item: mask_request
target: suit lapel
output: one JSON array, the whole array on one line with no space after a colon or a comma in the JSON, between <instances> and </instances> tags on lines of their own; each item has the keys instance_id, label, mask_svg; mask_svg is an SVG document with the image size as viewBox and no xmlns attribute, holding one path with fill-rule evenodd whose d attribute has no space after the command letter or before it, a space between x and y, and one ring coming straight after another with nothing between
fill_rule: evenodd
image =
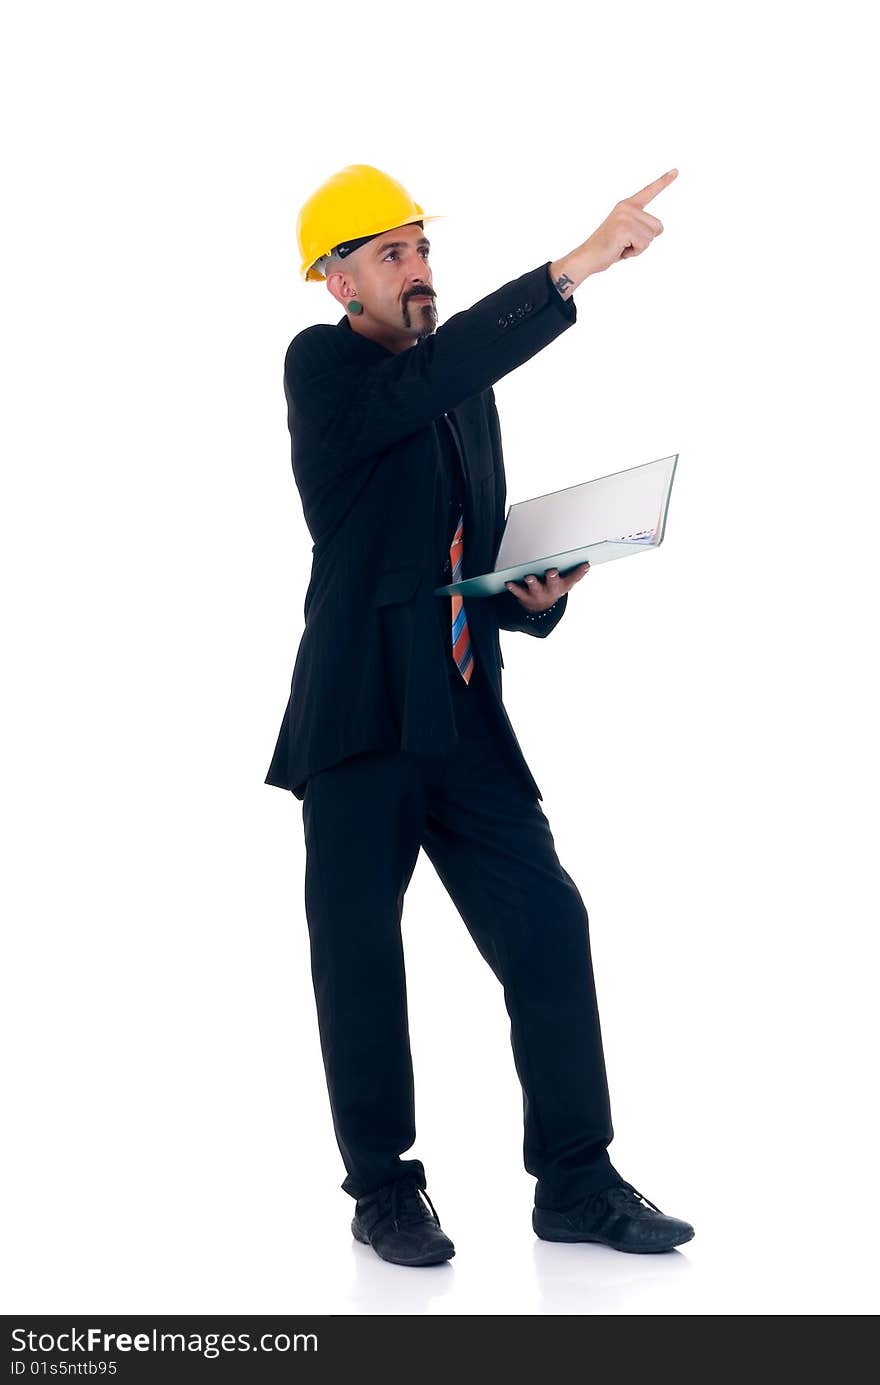
<instances>
[{"instance_id":1,"label":"suit lapel","mask_svg":"<svg viewBox=\"0 0 880 1385\"><path fill-rule=\"evenodd\" d=\"M477 496L479 479L476 470L479 442L474 411L481 417L476 399L468 399L454 409L447 411L450 429L459 457L465 484L464 511L464 530L465 534L463 576L473 575L483 570L479 558L481 547L478 531ZM393 354L387 348L354 330L347 314L335 324L352 351L361 355L365 360L382 358ZM425 486L423 498L425 505L429 505L433 488ZM435 427L447 427L441 418L435 421Z\"/></svg>"},{"instance_id":2,"label":"suit lapel","mask_svg":"<svg viewBox=\"0 0 880 1385\"><path fill-rule=\"evenodd\" d=\"M448 414L452 426L451 430L457 446L465 480L464 521L464 547L463 578L476 575L485 570L492 536L483 532L491 518L480 509L482 490L478 473L479 447L479 420L482 414L478 398L466 401Z\"/></svg>"}]
</instances>

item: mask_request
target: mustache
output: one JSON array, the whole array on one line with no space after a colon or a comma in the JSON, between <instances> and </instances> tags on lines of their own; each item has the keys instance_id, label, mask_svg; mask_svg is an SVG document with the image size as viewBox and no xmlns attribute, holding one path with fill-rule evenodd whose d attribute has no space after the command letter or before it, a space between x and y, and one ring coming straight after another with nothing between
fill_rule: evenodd
<instances>
[{"instance_id":1,"label":"mustache","mask_svg":"<svg viewBox=\"0 0 880 1385\"><path fill-rule=\"evenodd\" d=\"M434 292L429 288L424 288L426 289L412 291L404 300L404 306L408 304L410 299L418 297L427 296L434 302L435 297Z\"/></svg>"}]
</instances>

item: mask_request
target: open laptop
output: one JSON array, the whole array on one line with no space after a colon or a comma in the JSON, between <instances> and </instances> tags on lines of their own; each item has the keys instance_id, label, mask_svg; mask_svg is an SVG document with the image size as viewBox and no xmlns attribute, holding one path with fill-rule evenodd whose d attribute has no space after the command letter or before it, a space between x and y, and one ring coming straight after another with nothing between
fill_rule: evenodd
<instances>
[{"instance_id":1,"label":"open laptop","mask_svg":"<svg viewBox=\"0 0 880 1385\"><path fill-rule=\"evenodd\" d=\"M507 581L519 581L531 572L542 579L547 568L557 568L561 574L585 562L600 563L658 547L664 536L667 510L678 454L666 457L510 505L493 571L433 589L436 595L490 596L503 591Z\"/></svg>"}]
</instances>

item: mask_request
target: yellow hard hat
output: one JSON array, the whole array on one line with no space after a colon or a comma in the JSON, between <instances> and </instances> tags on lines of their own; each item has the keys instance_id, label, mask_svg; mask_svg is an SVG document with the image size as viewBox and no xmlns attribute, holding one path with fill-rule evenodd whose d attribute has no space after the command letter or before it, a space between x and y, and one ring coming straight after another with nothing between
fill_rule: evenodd
<instances>
[{"instance_id":1,"label":"yellow hard hat","mask_svg":"<svg viewBox=\"0 0 880 1385\"><path fill-rule=\"evenodd\" d=\"M315 261L344 242L351 249L355 248L354 241L362 241L390 229L415 222L438 219L439 214L427 216L399 182L374 166L353 163L326 180L301 207L297 222L297 236L301 260L301 273L306 281L324 282L323 276L313 268Z\"/></svg>"}]
</instances>

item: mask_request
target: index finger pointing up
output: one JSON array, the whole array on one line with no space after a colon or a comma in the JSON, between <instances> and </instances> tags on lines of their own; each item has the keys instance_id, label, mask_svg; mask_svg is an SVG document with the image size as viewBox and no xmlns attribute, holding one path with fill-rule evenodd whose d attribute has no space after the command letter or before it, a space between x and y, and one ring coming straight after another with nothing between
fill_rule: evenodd
<instances>
[{"instance_id":1,"label":"index finger pointing up","mask_svg":"<svg viewBox=\"0 0 880 1385\"><path fill-rule=\"evenodd\" d=\"M649 184L627 200L642 208L665 188L678 175L678 169L674 168Z\"/></svg>"}]
</instances>

